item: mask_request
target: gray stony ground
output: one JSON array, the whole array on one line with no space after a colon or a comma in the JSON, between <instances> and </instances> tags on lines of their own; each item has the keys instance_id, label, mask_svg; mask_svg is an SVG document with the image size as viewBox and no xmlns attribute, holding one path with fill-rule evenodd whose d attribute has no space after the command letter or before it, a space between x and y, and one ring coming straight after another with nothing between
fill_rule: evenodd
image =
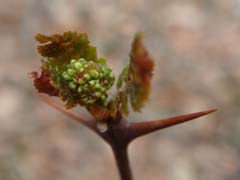
<instances>
[{"instance_id":1,"label":"gray stony ground","mask_svg":"<svg viewBox=\"0 0 240 180\"><path fill-rule=\"evenodd\" d=\"M40 64L33 35L38 32L49 34L73 30L89 33L89 37L98 48L99 55L107 57L116 74L120 72L120 67L127 63L130 46L134 33L142 30L145 34L145 43L155 59L156 63L152 92L150 100L141 114L132 114L128 119L135 120L153 120L169 116L216 108L220 110L215 114L150 135L136 141L130 148L131 162L136 180L240 180L240 123L239 119L240 115L240 0L174 0L170 1L158 0L123 0L119 1L105 0L0 0L0 148L0 180L112 180L119 179L110 149L91 132L38 100L28 75L33 70L37 70ZM87 112L78 110L85 114Z\"/></svg>"}]
</instances>

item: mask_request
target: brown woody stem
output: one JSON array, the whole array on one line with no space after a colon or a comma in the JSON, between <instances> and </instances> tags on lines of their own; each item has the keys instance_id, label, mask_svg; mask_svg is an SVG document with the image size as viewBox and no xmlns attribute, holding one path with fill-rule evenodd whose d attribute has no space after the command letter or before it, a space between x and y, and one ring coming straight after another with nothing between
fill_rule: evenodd
<instances>
[{"instance_id":1,"label":"brown woody stem","mask_svg":"<svg viewBox=\"0 0 240 180\"><path fill-rule=\"evenodd\" d=\"M127 146L120 147L116 146L117 147L112 147L112 148L116 162L118 169L121 180L132 180L133 178L132 179L132 174L128 158Z\"/></svg>"},{"instance_id":2,"label":"brown woody stem","mask_svg":"<svg viewBox=\"0 0 240 180\"><path fill-rule=\"evenodd\" d=\"M133 180L130 166L128 158L127 148L130 142L138 137L154 132L158 130L176 125L185 122L189 121L194 119L211 113L216 111L216 109L178 116L154 121L150 121L135 123L129 123L126 119L122 118L109 121L106 122L107 127L106 131L102 132L98 129L97 122L92 119L87 119L69 110L66 110L65 107L58 103L45 96L39 96L42 100L51 106L59 110L73 119L86 126L92 130L107 142L111 147L113 151L121 180Z\"/></svg>"},{"instance_id":3,"label":"brown woody stem","mask_svg":"<svg viewBox=\"0 0 240 180\"><path fill-rule=\"evenodd\" d=\"M38 96L41 100L47 104L63 113L72 119L82 124L83 125L87 126L88 128L96 132L97 132L96 125L95 121L92 119L87 119L86 117L79 115L81 114L76 114L76 113L70 110L67 110L64 106L48 97L43 95L38 94Z\"/></svg>"}]
</instances>

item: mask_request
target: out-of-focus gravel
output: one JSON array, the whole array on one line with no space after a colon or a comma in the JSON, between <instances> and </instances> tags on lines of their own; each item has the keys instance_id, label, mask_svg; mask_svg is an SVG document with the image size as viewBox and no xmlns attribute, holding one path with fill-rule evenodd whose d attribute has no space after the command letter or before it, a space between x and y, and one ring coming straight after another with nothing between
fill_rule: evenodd
<instances>
[{"instance_id":1,"label":"out-of-focus gravel","mask_svg":"<svg viewBox=\"0 0 240 180\"><path fill-rule=\"evenodd\" d=\"M151 98L142 113L133 113L128 119L133 120L150 120L213 108L220 109L215 114L150 135L138 140L130 146L131 162L136 180L240 180L240 123L239 119L240 111L240 0L184 0L180 1L148 0L124 0L120 1L102 0L22 0L0 1L0 108L0 180L112 180L119 179L110 149L91 132L80 125L70 120L54 109L39 101L27 73L38 69L41 60L36 51L36 43L33 37L37 32L48 34L59 33L70 30L75 30L88 33L91 40L98 48L99 55L107 57L116 74L120 72L121 68L128 62L128 55L131 42L135 32L142 30L145 34L145 44L153 56L156 63ZM83 114L87 112L80 110Z\"/></svg>"}]
</instances>

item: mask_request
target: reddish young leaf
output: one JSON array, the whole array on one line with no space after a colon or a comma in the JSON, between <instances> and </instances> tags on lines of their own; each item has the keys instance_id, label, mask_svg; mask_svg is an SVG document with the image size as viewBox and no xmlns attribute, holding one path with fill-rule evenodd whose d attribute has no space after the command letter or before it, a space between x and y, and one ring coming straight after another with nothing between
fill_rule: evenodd
<instances>
[{"instance_id":1,"label":"reddish young leaf","mask_svg":"<svg viewBox=\"0 0 240 180\"><path fill-rule=\"evenodd\" d=\"M51 96L58 96L59 94L59 90L54 87L51 83L51 77L50 72L46 69L42 68L42 71L40 76L39 77L37 72L33 72L32 71L31 76L34 80L34 85L38 91L38 92L43 93L45 93Z\"/></svg>"},{"instance_id":2,"label":"reddish young leaf","mask_svg":"<svg viewBox=\"0 0 240 180\"><path fill-rule=\"evenodd\" d=\"M96 47L90 45L87 34L82 34L75 32L65 32L63 35L57 34L50 36L39 34L36 35L35 38L40 44L37 49L40 54L44 57L48 58L52 58L52 60L63 61L67 62L71 60L72 58L76 58L77 59L81 57L87 60L96 61L97 57Z\"/></svg>"},{"instance_id":3,"label":"reddish young leaf","mask_svg":"<svg viewBox=\"0 0 240 180\"><path fill-rule=\"evenodd\" d=\"M143 35L140 33L136 34L136 35L132 45L132 48L130 56L131 60L130 65L130 71L132 71L134 78L133 76L133 81L136 83L142 83L140 84L150 83L152 77L153 67L154 69L154 64L153 60L150 56L148 52L144 46L142 42Z\"/></svg>"},{"instance_id":4,"label":"reddish young leaf","mask_svg":"<svg viewBox=\"0 0 240 180\"><path fill-rule=\"evenodd\" d=\"M129 86L130 94L131 104L134 110L139 112L148 98L150 91L150 84L152 76L154 65L153 59L149 56L148 52L142 43L142 34L140 33L136 35L132 45L132 48L130 56L131 60L130 63L129 70L130 88Z\"/></svg>"}]
</instances>

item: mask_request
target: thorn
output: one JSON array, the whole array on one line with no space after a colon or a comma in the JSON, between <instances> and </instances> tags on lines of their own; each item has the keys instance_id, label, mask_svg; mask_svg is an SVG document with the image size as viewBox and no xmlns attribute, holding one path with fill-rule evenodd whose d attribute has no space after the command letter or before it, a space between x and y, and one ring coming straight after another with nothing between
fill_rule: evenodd
<instances>
[{"instance_id":1,"label":"thorn","mask_svg":"<svg viewBox=\"0 0 240 180\"><path fill-rule=\"evenodd\" d=\"M92 120L88 120L84 117L70 110L67 110L64 106L48 97L40 94L37 94L38 97L44 102L54 108L60 111L69 117L84 125L88 127L96 132L97 132L95 122Z\"/></svg>"},{"instance_id":2,"label":"thorn","mask_svg":"<svg viewBox=\"0 0 240 180\"><path fill-rule=\"evenodd\" d=\"M217 109L213 109L211 110L203 111L195 113L188 114L182 115L177 116L159 120L153 121L142 122L136 123L130 123L129 130L130 141L138 137L154 132L158 130L176 125L182 123L195 119L200 117L214 112L218 110Z\"/></svg>"}]
</instances>

